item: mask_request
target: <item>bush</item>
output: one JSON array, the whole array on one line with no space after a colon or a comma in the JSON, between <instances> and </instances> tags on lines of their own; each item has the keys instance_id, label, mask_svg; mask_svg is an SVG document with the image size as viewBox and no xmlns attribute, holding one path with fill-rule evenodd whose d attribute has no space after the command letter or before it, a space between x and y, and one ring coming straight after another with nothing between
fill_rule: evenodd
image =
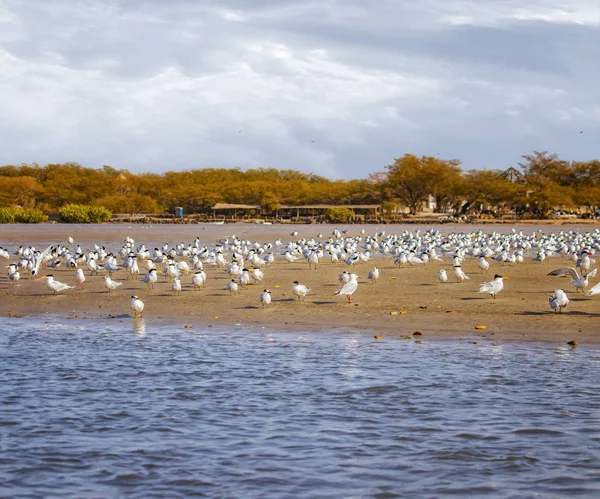
<instances>
[{"instance_id":1,"label":"bush","mask_svg":"<svg viewBox=\"0 0 600 499\"><path fill-rule=\"evenodd\" d=\"M328 208L324 214L325 219L329 222L334 223L342 223L347 222L355 216L355 214L353 210L346 208Z\"/></svg>"},{"instance_id":2,"label":"bush","mask_svg":"<svg viewBox=\"0 0 600 499\"><path fill-rule=\"evenodd\" d=\"M90 223L97 223L106 222L111 219L112 212L103 206L93 205L88 207L89 208L88 213Z\"/></svg>"},{"instance_id":3,"label":"bush","mask_svg":"<svg viewBox=\"0 0 600 499\"><path fill-rule=\"evenodd\" d=\"M65 223L96 223L105 222L109 220L112 214L110 211L102 206L94 205L87 205L67 204L59 210L59 221Z\"/></svg>"},{"instance_id":4,"label":"bush","mask_svg":"<svg viewBox=\"0 0 600 499\"><path fill-rule=\"evenodd\" d=\"M0 208L0 223L40 223L48 220L48 216L44 214L41 210L30 208L26 209L18 207L6 207L4 208Z\"/></svg>"},{"instance_id":5,"label":"bush","mask_svg":"<svg viewBox=\"0 0 600 499\"><path fill-rule=\"evenodd\" d=\"M48 221L48 216L41 211L41 210L31 208L20 210L17 216L16 223L40 223Z\"/></svg>"},{"instance_id":6,"label":"bush","mask_svg":"<svg viewBox=\"0 0 600 499\"><path fill-rule=\"evenodd\" d=\"M4 208L0 208L0 223L6 224L7 223L15 223L16 213L16 209L13 207L6 207Z\"/></svg>"}]
</instances>

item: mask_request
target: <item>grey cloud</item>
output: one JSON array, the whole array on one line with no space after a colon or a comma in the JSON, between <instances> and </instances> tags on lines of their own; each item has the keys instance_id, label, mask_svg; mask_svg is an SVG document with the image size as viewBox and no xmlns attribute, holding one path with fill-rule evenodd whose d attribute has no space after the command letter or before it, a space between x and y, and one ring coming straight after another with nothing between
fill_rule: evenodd
<instances>
[{"instance_id":1,"label":"grey cloud","mask_svg":"<svg viewBox=\"0 0 600 499\"><path fill-rule=\"evenodd\" d=\"M558 1L534 0L524 10L522 2L498 0L444 2L432 0L417 2L382 1L370 6L356 0L287 2L234 0L205 2L186 0L56 1L52 2L7 0L0 4L0 112L9 119L0 120L0 163L76 161L92 166L107 164L138 171L230 166L292 168L337 177L363 177L407 152L462 159L464 168L506 167L534 149L547 149L573 159L587 159L597 154L596 139L600 134L600 104L596 87L599 74L597 28L590 19L589 1L573 0L568 11Z\"/></svg>"}]
</instances>

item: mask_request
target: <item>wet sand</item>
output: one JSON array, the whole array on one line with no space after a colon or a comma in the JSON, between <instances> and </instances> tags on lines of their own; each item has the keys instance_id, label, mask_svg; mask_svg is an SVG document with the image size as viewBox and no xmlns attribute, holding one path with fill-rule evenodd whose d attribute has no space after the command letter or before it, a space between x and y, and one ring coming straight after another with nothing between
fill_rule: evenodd
<instances>
[{"instance_id":1,"label":"wet sand","mask_svg":"<svg viewBox=\"0 0 600 499\"><path fill-rule=\"evenodd\" d=\"M540 264L528 258L521 264L500 265L492 261L487 278L480 272L476 258L467 258L462 267L472 280L457 283L453 278L451 259L419 266L396 266L391 257L378 257L368 262L355 265L350 269L359 275L359 286L350 305L344 297L335 296L339 273L351 268L342 263L333 265L326 261L313 270L301 259L291 264L281 260L264 268L265 280L230 297L225 288L230 279L224 270L205 265L208 281L204 290L192 291L191 276L182 276L183 293L173 297L169 281L159 273L159 281L151 291L142 282L130 279L124 270L112 277L124 284L110 294L103 288L103 276L86 276L85 289L68 291L55 296L46 288L44 279L33 279L25 274L16 286L11 286L3 272L0 281L0 316L26 316L61 315L92 320L111 318L130 320L130 296L136 293L145 303L144 319L173 322L179 325L224 326L237 324L280 330L324 331L334 328L358 330L381 335L405 335L419 331L426 337L449 337L475 341L485 338L490 340L549 341L565 342L576 339L581 343L600 343L600 296L590 297L575 293L570 277L550 277L545 274L559 267L572 265L567 258L553 257ZM257 226L242 224L219 226L120 226L110 225L88 226L49 225L37 226L0 226L0 245L14 252L20 244L33 244L40 248L51 243L65 243L69 235L85 250L93 247L94 243L105 245L108 250L117 250L127 234L152 249L156 244L190 242L198 235L203 245L212 246L220 238L236 233L252 241L271 242L278 238L289 241L291 229L300 231L296 238L331 234L333 226ZM495 272L506 277L505 288L496 299L476 292L480 283L493 278ZM559 287L565 289L571 301L564 313L559 315L550 311L547 295ZM311 291L304 301L298 302L290 290L294 279L309 286ZM264 288L271 289L273 302L267 309L260 308L259 296ZM384 229L387 233L403 231L404 226L364 226L367 234ZM51 270L57 280L71 284L75 271ZM473 225L445 226L435 227L444 232L478 230ZM375 265L380 268L380 279L375 285L368 282L367 275ZM524 229L551 232L575 227L538 226ZM447 268L450 282L443 284L437 281L439 268ZM485 231L510 231L510 227L485 226ZM363 226L350 227L350 235L356 235ZM581 227L581 231L591 231L594 227ZM413 231L419 228L413 225L405 228Z\"/></svg>"}]
</instances>

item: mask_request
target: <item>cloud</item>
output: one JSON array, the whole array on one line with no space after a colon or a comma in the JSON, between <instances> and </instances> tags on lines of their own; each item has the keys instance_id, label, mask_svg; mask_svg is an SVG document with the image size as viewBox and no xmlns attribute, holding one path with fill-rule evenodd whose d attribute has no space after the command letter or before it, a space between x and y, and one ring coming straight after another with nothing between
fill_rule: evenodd
<instances>
[{"instance_id":1,"label":"cloud","mask_svg":"<svg viewBox=\"0 0 600 499\"><path fill-rule=\"evenodd\" d=\"M493 0L469 1L380 2L369 8L359 1L224 1L207 3L190 1L91 1L57 0L53 3L34 1L7 1L0 10L0 112L11 119L0 120L0 163L76 161L94 168L107 164L136 171L159 171L208 167L260 167L291 168L333 177L364 177L407 152L462 159L464 168L506 167L534 149L554 151L571 159L592 159L600 131L600 104L596 84L598 77L598 15L588 1L562 2L535 0L524 9L522 2Z\"/></svg>"}]
</instances>

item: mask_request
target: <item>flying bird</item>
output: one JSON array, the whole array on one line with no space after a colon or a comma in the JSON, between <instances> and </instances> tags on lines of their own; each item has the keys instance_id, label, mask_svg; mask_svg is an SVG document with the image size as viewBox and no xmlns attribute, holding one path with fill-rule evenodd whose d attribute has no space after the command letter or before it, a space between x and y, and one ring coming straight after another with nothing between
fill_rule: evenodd
<instances>
[{"instance_id":1,"label":"flying bird","mask_svg":"<svg viewBox=\"0 0 600 499\"><path fill-rule=\"evenodd\" d=\"M576 289L576 293L580 291L584 292L589 283L588 278L596 276L598 268L596 268L588 272L587 273L583 272L581 278L575 268L569 267L571 268L560 268L553 271L548 274L550 276L558 276L571 275L573 284Z\"/></svg>"}]
</instances>

